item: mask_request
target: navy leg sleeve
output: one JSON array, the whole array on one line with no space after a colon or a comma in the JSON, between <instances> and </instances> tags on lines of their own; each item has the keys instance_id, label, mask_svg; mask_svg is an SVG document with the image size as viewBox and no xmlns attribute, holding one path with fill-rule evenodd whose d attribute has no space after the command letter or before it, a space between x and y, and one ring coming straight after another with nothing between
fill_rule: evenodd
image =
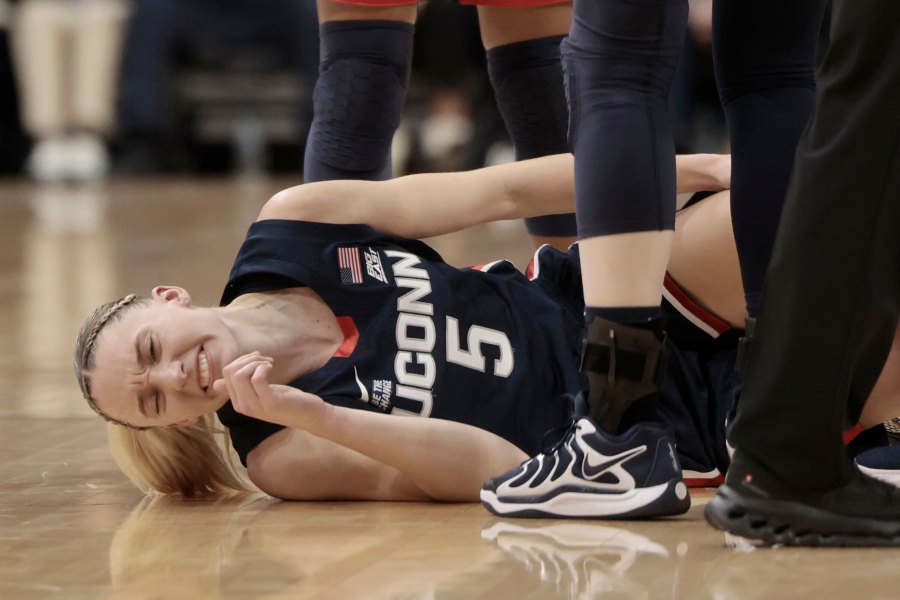
<instances>
[{"instance_id":1,"label":"navy leg sleeve","mask_svg":"<svg viewBox=\"0 0 900 600\"><path fill-rule=\"evenodd\" d=\"M673 229L675 198L675 148L666 102L680 55L685 33L688 6L686 0L575 0L571 35L563 42L562 51L570 116L569 139L575 155L576 208L579 237L585 238L621 233Z\"/></svg>"},{"instance_id":2,"label":"navy leg sleeve","mask_svg":"<svg viewBox=\"0 0 900 600\"><path fill-rule=\"evenodd\" d=\"M567 133L568 114L560 58L560 43L564 36L552 36L498 46L486 52L488 71L498 106L515 147L517 161L521 160L568 152ZM564 215L551 215L525 219L526 228L531 234L543 236L576 236L575 214Z\"/></svg>"},{"instance_id":3,"label":"navy leg sleeve","mask_svg":"<svg viewBox=\"0 0 900 600\"><path fill-rule=\"evenodd\" d=\"M751 316L757 316L764 277L771 254L790 175L797 143L812 111L815 99L814 58L817 38L824 8L824 0L717 0L714 6L714 55L716 78L728 125L732 152L731 210L748 310Z\"/></svg>"},{"instance_id":4,"label":"navy leg sleeve","mask_svg":"<svg viewBox=\"0 0 900 600\"><path fill-rule=\"evenodd\" d=\"M413 25L398 21L363 21L328 21L320 26L320 56L319 75L313 94L314 116L307 142L304 164L304 178L306 182L336 179L384 180L391 177L390 149L393 136L398 125L404 100L411 56Z\"/></svg>"}]
</instances>

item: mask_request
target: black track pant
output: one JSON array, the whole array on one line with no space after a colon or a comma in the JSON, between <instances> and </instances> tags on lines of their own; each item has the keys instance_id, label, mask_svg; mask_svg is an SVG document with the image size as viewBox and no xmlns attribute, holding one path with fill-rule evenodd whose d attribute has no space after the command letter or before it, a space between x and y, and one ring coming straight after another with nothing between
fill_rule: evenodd
<instances>
[{"instance_id":1,"label":"black track pant","mask_svg":"<svg viewBox=\"0 0 900 600\"><path fill-rule=\"evenodd\" d=\"M741 451L766 465L785 480L815 491L846 481L851 465L840 440L844 423L855 420L883 365L897 325L900 290L900 107L900 3L895 0L834 0L829 48L822 53L817 72L819 89L814 115L798 146L793 174L764 289L759 325L749 351L744 390L729 440Z\"/></svg>"}]
</instances>

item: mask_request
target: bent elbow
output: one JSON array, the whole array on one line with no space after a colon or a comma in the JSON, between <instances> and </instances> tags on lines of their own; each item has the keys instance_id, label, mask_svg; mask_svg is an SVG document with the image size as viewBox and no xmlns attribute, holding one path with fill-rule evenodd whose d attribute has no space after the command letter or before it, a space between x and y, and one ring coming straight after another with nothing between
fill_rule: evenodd
<instances>
[{"instance_id":1,"label":"bent elbow","mask_svg":"<svg viewBox=\"0 0 900 600\"><path fill-rule=\"evenodd\" d=\"M261 209L258 220L280 219L297 220L303 220L311 213L315 204L316 194L312 184L304 184L282 190L271 196Z\"/></svg>"},{"instance_id":2,"label":"bent elbow","mask_svg":"<svg viewBox=\"0 0 900 600\"><path fill-rule=\"evenodd\" d=\"M248 476L252 483L264 493L275 498L282 500L293 500L304 499L297 496L296 481L292 484L284 474L284 470L265 461L256 461L248 459L247 472Z\"/></svg>"}]
</instances>

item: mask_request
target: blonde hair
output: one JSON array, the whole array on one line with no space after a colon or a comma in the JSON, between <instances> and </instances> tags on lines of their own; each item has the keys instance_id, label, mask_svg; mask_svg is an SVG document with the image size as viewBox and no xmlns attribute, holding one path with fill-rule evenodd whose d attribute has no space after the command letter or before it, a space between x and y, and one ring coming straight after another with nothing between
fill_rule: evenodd
<instances>
[{"instance_id":1,"label":"blonde hair","mask_svg":"<svg viewBox=\"0 0 900 600\"><path fill-rule=\"evenodd\" d=\"M139 430L114 423L108 423L110 448L114 459L122 471L135 485L146 493L153 491L165 494L178 494L189 497L214 495L255 490L245 476L235 467L227 430L219 425L215 415L206 415L190 426L174 428L157 427Z\"/></svg>"},{"instance_id":2,"label":"blonde hair","mask_svg":"<svg viewBox=\"0 0 900 600\"><path fill-rule=\"evenodd\" d=\"M116 321L130 308L148 302L149 298L129 294L121 299L101 305L85 321L78 335L75 346L74 368L83 396L93 410L108 422L108 436L113 457L120 468L135 485L146 493L153 491L165 494L180 494L186 496L201 496L250 491L254 489L242 472L235 468L227 429L221 427L214 414L206 415L190 426L176 428L138 427L116 419L102 412L91 395L90 374L94 367L94 352L96 339L108 323Z\"/></svg>"}]
</instances>

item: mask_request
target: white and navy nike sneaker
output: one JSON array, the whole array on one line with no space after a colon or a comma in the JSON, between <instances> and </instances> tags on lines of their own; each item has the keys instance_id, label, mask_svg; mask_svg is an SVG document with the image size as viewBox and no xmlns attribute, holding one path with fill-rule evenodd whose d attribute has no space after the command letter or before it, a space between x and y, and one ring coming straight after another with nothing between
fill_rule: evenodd
<instances>
[{"instance_id":1,"label":"white and navy nike sneaker","mask_svg":"<svg viewBox=\"0 0 900 600\"><path fill-rule=\"evenodd\" d=\"M590 417L582 417L573 423L563 438L551 448L504 474L486 481L479 495L485 507L495 515L517 517L562 517L615 519L644 518L683 514L690 506L690 500L672 438L662 428L649 424L636 425L621 435L613 436L600 429Z\"/></svg>"}]
</instances>

